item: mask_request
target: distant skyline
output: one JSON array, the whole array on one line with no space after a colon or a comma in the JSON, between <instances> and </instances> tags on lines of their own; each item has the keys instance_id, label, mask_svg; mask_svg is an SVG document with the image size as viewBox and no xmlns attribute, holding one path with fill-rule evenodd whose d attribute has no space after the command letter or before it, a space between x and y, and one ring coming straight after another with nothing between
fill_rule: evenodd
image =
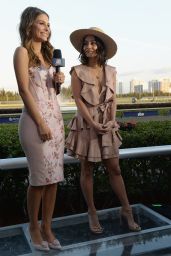
<instances>
[{"instance_id":1,"label":"distant skyline","mask_svg":"<svg viewBox=\"0 0 171 256\"><path fill-rule=\"evenodd\" d=\"M171 80L171 68L162 68L160 69L147 69L134 71L130 72L126 72L118 75L118 82L123 82L124 93L129 93L130 87L130 81L133 80L141 80L145 82L145 84L144 89L147 90L148 88L148 82L152 80L161 80L166 78Z\"/></svg>"},{"instance_id":2,"label":"distant skyline","mask_svg":"<svg viewBox=\"0 0 171 256\"><path fill-rule=\"evenodd\" d=\"M55 48L60 48L65 59L66 63L66 67L62 69L66 77L66 85L70 85L69 69L74 65L79 64L78 57L78 53L72 46L69 40L69 35L73 30L81 28L87 28L92 26L96 26L101 28L109 35L114 38L118 46L118 52L112 59L108 61L108 65L112 65L117 68L118 80L123 82L125 86L125 92L129 90L129 81L132 79L140 79L146 81L154 79L167 78L171 78L171 44L170 21L171 0L145 0L141 1L133 0L107 0L104 2L97 0L89 0L85 1L77 0L72 1L68 0L59 1L53 0L44 1L36 0L28 0L23 1L19 0L6 0L3 4L3 8L0 15L1 27L0 56L1 56L0 67L0 89L17 91L18 90L13 68L13 54L15 49L20 43L18 30L18 26L21 13L27 6L35 6L43 9L49 14L52 33L51 42Z\"/></svg>"}]
</instances>

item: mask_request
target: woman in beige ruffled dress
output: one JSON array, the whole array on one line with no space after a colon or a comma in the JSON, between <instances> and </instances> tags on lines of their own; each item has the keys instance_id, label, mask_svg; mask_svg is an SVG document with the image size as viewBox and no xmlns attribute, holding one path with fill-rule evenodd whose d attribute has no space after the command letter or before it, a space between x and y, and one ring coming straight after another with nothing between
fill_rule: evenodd
<instances>
[{"instance_id":1,"label":"woman in beige ruffled dress","mask_svg":"<svg viewBox=\"0 0 171 256\"><path fill-rule=\"evenodd\" d=\"M126 191L119 164L119 147L121 144L121 138L118 131L118 126L115 120L116 114L116 69L113 67L106 64L106 60L112 58L115 54L117 50L117 46L114 40L98 28L91 28L87 29L80 29L71 33L70 38L72 44L80 53L79 59L82 64L74 67L71 70L71 83L73 94L78 110L75 116L70 123L70 131L66 141L66 146L69 154L79 158L81 162L81 176L80 180L82 191L88 207L89 227L92 232L98 234L103 232L103 229L99 223L93 198L93 163L102 161L107 169L111 186L118 197L122 206L121 211L121 215L127 222L129 229L133 231L140 231L141 229L139 225L135 223L130 205L127 196Z\"/></svg>"}]
</instances>

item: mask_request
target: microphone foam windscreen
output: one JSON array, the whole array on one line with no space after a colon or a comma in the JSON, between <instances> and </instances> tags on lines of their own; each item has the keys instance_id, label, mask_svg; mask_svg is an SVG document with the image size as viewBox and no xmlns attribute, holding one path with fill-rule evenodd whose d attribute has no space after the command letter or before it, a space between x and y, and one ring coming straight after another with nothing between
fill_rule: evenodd
<instances>
[{"instance_id":1,"label":"microphone foam windscreen","mask_svg":"<svg viewBox=\"0 0 171 256\"><path fill-rule=\"evenodd\" d=\"M53 52L53 58L61 59L62 58L62 54L60 49L55 49Z\"/></svg>"}]
</instances>

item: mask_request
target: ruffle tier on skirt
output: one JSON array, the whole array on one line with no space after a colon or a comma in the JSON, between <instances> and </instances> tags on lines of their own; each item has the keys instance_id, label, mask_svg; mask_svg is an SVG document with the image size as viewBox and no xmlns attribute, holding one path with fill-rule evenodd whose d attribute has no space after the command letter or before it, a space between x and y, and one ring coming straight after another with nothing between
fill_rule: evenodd
<instances>
[{"instance_id":1,"label":"ruffle tier on skirt","mask_svg":"<svg viewBox=\"0 0 171 256\"><path fill-rule=\"evenodd\" d=\"M122 139L118 131L118 127L112 129L109 133L103 135L99 134L99 136L96 131L86 123L84 119L79 115L76 115L71 121L68 126L70 130L70 131L66 140L66 144L67 152L68 155L76 157L80 159L85 159L91 162L100 162L104 159L108 159L116 157L119 157L119 148L122 143Z\"/></svg>"}]
</instances>

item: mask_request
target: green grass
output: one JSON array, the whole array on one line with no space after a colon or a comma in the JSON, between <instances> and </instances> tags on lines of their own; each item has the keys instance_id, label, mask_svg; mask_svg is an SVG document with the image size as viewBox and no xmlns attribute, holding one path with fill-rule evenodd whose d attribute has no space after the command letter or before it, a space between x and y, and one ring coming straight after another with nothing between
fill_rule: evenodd
<instances>
[{"instance_id":1,"label":"green grass","mask_svg":"<svg viewBox=\"0 0 171 256\"><path fill-rule=\"evenodd\" d=\"M73 117L75 114L76 113L70 113L72 114L67 113L63 113L62 115L63 117L64 123L68 123Z\"/></svg>"}]
</instances>

